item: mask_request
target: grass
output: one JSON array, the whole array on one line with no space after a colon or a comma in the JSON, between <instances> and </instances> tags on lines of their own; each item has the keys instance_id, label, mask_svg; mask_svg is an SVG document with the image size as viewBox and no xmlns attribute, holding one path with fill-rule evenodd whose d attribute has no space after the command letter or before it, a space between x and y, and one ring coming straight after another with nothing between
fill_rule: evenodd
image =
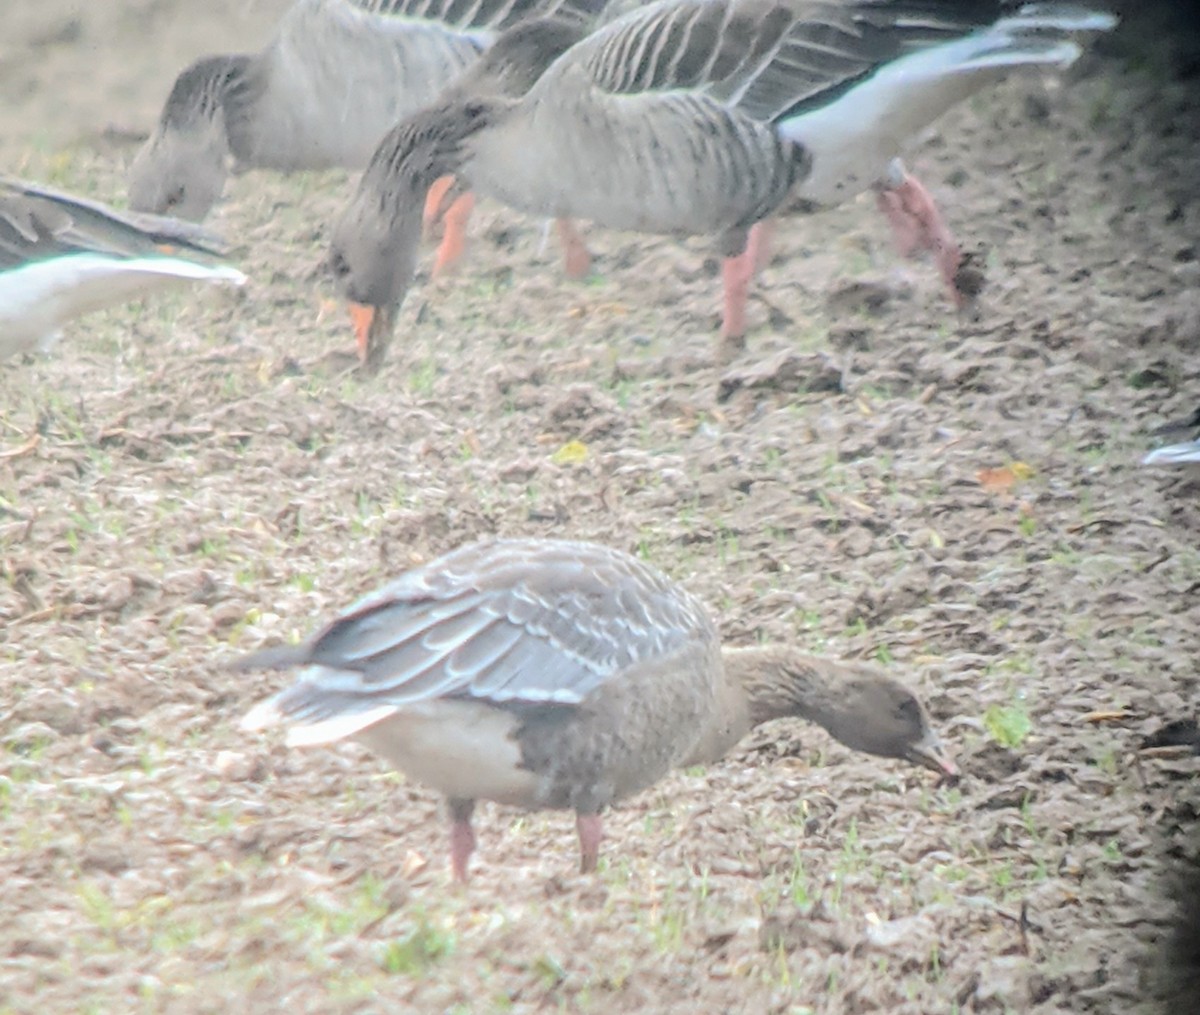
<instances>
[{"instance_id":1,"label":"grass","mask_svg":"<svg viewBox=\"0 0 1200 1015\"><path fill-rule=\"evenodd\" d=\"M1195 576L1185 504L1157 484L1122 485L1110 466L1136 438L1096 431L1145 421L1124 380L1146 367L1129 351L1112 375L1081 358L1030 413L1020 396L1043 378L986 331L964 336L921 291L869 321L871 352L852 363L853 397L763 392L716 407L707 327L714 292L652 277L656 256L606 272L601 286L536 305L522 288L538 278L529 265L430 295L431 315L374 381L322 366L331 333L311 324L312 297L271 244L244 326L268 363L292 355L303 374L275 377L253 357L206 361L230 336L220 303L180 298L148 305L131 338L119 313L72 334L72 354L0 375L3 453L42 426L37 452L0 460L0 672L9 688L91 685L83 735L5 729L0 766L1 878L9 941L61 948L55 955L16 954L3 986L55 1010L269 1009L298 996L321 1008L459 1011L502 1010L831 1010L867 984L881 1007L950 1012L970 974L1017 945L1013 924L968 900L1006 908L1069 890L1073 901L1031 937L1033 964L1058 956L1068 984L1095 972L1069 948L1117 904L1111 875L1137 878L1141 857L1112 821L1171 799L1149 763L1147 787L1130 774L1127 730L1076 731L1077 700L1108 697L1141 712L1181 679L1191 640L1179 594ZM600 875L578 878L568 817L482 808L474 881L463 891L446 884L443 827L430 797L349 747L297 752L235 731L243 705L280 685L281 675L230 676L218 667L222 640L286 640L413 561L490 532L589 537L628 547L688 584L748 641L793 638L814 650L874 661L925 692L944 735L969 770L988 741L1088 772L1079 782L1044 779L1006 808L981 808L991 792L1022 788L1036 769L978 774L951 790L896 762L855 759L796 724L804 749L770 764L753 754L673 780L610 814ZM813 245L815 257L773 266L772 299L799 322L786 336L756 324L748 357L828 344L818 254L850 222L871 236L868 206L799 221L783 243ZM996 302L1019 336L1042 300L1096 343L1137 334L1144 303L1129 317L1047 292L1039 264L1092 257L1086 233L1021 265L1010 254L989 264L1021 298ZM627 424L588 440L588 468L544 470L519 485L498 478L505 465L551 454L545 406L562 383L589 384L615 401ZM279 249L337 203L316 178L287 182L258 174L238 194L290 211L257 221L235 200L221 211L235 236L266 228ZM979 500L957 480L994 461L1038 461L1030 514ZM970 340L989 389L937 384L927 405L912 396L938 349ZM862 945L868 918L899 920L931 911L940 937L883 955ZM116 572L154 579L121 615L71 612ZM759 936L765 919L799 912L805 930L833 927L851 946L843 953L816 933L769 948ZM547 317L591 294L627 304L628 314L562 328ZM173 446L160 439L184 413L212 420L213 437ZM859 596L893 587L922 590L885 617L864 610ZM213 759L221 750L256 756L253 778L217 777ZM57 178L105 193L116 181L67 164ZM168 363L141 340L169 323L180 337ZM541 379L497 396L486 366ZM208 619L226 601L245 608L244 622L214 631ZM23 624L22 580L54 613ZM705 425L680 427L658 407L667 396ZM105 874L98 846L124 851L129 871ZM842 540L867 519L872 537L853 555ZM1108 517L1123 527L1070 534L1067 525ZM1173 555L1150 572L1139 548L1153 544ZM989 591L1016 588L1002 608L976 608ZM132 438L99 442L100 431L120 418ZM1189 377L1185 358L1168 350L1168 376ZM1118 635L1110 594L1129 588ZM676 266L680 250L667 241L649 249ZM637 363L636 381L613 370L614 356ZM1076 173L1089 203L1087 160Z\"/></svg>"},{"instance_id":2,"label":"grass","mask_svg":"<svg viewBox=\"0 0 1200 1015\"><path fill-rule=\"evenodd\" d=\"M1024 701L1014 699L1011 703L1004 705L990 705L985 711L983 719L985 728L994 740L1002 746L1011 749L1020 748L1033 731L1033 724Z\"/></svg>"}]
</instances>

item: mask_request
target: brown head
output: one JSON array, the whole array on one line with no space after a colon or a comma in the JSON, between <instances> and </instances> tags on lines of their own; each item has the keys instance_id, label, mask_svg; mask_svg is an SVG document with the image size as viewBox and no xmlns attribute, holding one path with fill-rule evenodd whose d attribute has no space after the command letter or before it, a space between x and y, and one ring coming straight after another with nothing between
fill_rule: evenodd
<instances>
[{"instance_id":1,"label":"brown head","mask_svg":"<svg viewBox=\"0 0 1200 1015\"><path fill-rule=\"evenodd\" d=\"M943 748L934 730L926 707L913 691L886 675L864 669L837 683L837 703L826 712L827 721L821 723L837 739L852 749L884 757L900 758L948 776L957 776L957 768Z\"/></svg>"},{"instance_id":2,"label":"brown head","mask_svg":"<svg viewBox=\"0 0 1200 1015\"><path fill-rule=\"evenodd\" d=\"M139 150L130 169L129 200L131 209L201 222L221 196L234 159L226 133L226 100L230 94L246 92L250 59L244 56L219 56L202 59L184 70L177 78L153 134Z\"/></svg>"},{"instance_id":3,"label":"brown head","mask_svg":"<svg viewBox=\"0 0 1200 1015\"><path fill-rule=\"evenodd\" d=\"M878 669L866 665L840 662L804 654L790 647L774 646L761 648L725 650L723 657L727 673L745 689L752 725L782 716L799 715L822 726L834 737L852 749L879 756L902 759L952 777L959 773L934 732L926 707L913 691Z\"/></svg>"}]
</instances>

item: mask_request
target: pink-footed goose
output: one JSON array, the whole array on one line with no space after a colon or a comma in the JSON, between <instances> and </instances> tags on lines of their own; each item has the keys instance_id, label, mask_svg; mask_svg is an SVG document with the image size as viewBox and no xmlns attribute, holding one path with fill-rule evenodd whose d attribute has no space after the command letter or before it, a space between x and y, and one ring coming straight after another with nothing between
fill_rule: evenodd
<instances>
[{"instance_id":1,"label":"pink-footed goose","mask_svg":"<svg viewBox=\"0 0 1200 1015\"><path fill-rule=\"evenodd\" d=\"M896 158L928 124L959 101L1016 67L1065 67L1081 53L1067 33L1109 28L1113 18L1072 5L940 0L662 0L605 24L552 63L523 98L513 101L484 93L454 96L397 125L382 141L334 231L330 261L349 300L374 309L369 348L375 360L391 333L393 315L412 280L423 202L431 181L446 174L523 212L546 217L591 219L605 226L665 234L712 234L720 237L725 295L722 336L735 349L744 335L746 297L758 254L754 227L792 195L813 208L835 205L872 186L910 244L941 247L940 264L953 285L959 254L927 194L900 166Z\"/></svg>"},{"instance_id":2,"label":"pink-footed goose","mask_svg":"<svg viewBox=\"0 0 1200 1015\"><path fill-rule=\"evenodd\" d=\"M717 761L754 726L776 717L800 715L819 724L852 749L910 761L953 777L957 770L940 746L921 700L897 681L867 666L831 662L782 646L722 650L716 629L702 603L652 567L625 553L590 543L512 538L468 545L405 574L352 606L305 644L265 649L235 664L238 669L303 667L296 683L252 709L242 721L247 730L286 725L291 745L326 744L353 736L410 777L444 794L450 807L452 875L464 881L474 841L470 818L477 798L532 809L575 810L583 872L596 867L603 809L655 783L674 767Z\"/></svg>"},{"instance_id":3,"label":"pink-footed goose","mask_svg":"<svg viewBox=\"0 0 1200 1015\"><path fill-rule=\"evenodd\" d=\"M25 181L0 176L0 361L14 354L48 348L65 324L79 316L171 287L194 283L243 284L246 276L232 267L204 262L219 255L219 239L194 224L151 215L119 212L102 204Z\"/></svg>"},{"instance_id":4,"label":"pink-footed goose","mask_svg":"<svg viewBox=\"0 0 1200 1015\"><path fill-rule=\"evenodd\" d=\"M584 25L601 9L603 0L391 0L297 0L284 15L268 45L257 53L213 56L199 60L179 74L163 108L158 125L135 158L130 170L129 197L133 209L202 220L220 196L229 173L261 168L288 172L341 167L355 169L365 166L383 134L399 120L427 106L473 62L499 32L528 18L554 13ZM438 256L439 267L449 265L461 252L470 199L446 214L447 228Z\"/></svg>"}]
</instances>

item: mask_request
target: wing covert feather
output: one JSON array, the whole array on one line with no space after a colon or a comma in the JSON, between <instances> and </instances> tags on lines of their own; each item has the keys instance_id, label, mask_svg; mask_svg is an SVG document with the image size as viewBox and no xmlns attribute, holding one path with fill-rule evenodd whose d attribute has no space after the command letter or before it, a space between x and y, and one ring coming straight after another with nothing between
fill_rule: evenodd
<instances>
[{"instance_id":1,"label":"wing covert feather","mask_svg":"<svg viewBox=\"0 0 1200 1015\"><path fill-rule=\"evenodd\" d=\"M624 668L649 659L666 658L696 642L716 639L715 629L702 604L654 570L629 557L588 544L540 540L506 540L470 546L404 576L358 602L321 632L295 661L308 667L300 683L279 697L281 709L324 717L342 711L412 703L439 697L473 697L500 703L578 703Z\"/></svg>"}]
</instances>

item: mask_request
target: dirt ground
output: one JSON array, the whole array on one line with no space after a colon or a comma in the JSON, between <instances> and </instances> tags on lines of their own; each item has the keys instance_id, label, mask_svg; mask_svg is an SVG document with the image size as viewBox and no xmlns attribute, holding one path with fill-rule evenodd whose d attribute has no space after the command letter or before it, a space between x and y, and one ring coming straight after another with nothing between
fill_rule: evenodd
<instances>
[{"instance_id":1,"label":"dirt ground","mask_svg":"<svg viewBox=\"0 0 1200 1015\"><path fill-rule=\"evenodd\" d=\"M1200 335L1197 99L1176 82L1111 55L1093 55L1063 84L1015 80L955 111L911 161L987 271L980 320L958 321L929 264L901 262L871 201L781 225L778 251L752 303L749 349L728 369L713 362L719 292L711 245L590 231L598 272L585 284L565 282L540 224L484 204L460 275L410 295L390 361L375 379L355 374L346 319L314 272L348 177L241 177L214 219L252 282L243 293L188 293L80 321L51 356L0 370L0 1012L238 1011L589 1012L1139 1012L1164 919L1159 858L1196 813L1194 759L1139 756L1142 735L1196 707L1200 507L1187 475L1138 466L1153 427L1196 408ZM957 788L934 787L928 773L851 754L800 721L760 729L724 764L676 775L611 814L600 873L579 877L570 816L480 807L474 881L463 891L449 885L440 803L354 746L298 752L236 728L243 711L286 678L221 670L237 652L302 632L409 564L490 533L583 537L641 553L707 599L730 643L791 639L837 657L875 659L922 690L967 776ZM283 2L44 2L7 11L0 60L0 166L119 202L133 133L148 129L176 71L190 58L259 41Z\"/></svg>"}]
</instances>

